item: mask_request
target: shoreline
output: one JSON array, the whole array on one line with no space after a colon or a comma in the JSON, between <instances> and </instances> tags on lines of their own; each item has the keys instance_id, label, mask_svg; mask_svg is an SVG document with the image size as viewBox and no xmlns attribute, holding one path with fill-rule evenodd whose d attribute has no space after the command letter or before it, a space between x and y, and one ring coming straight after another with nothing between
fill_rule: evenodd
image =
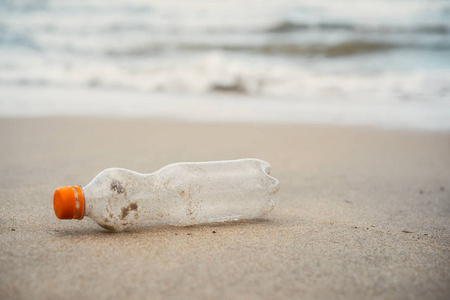
<instances>
[{"instance_id":1,"label":"shoreline","mask_svg":"<svg viewBox=\"0 0 450 300\"><path fill-rule=\"evenodd\" d=\"M356 126L393 129L406 129L430 131L450 131L450 103L440 102L413 102L394 100L374 101L370 103L364 101L327 99L299 99L291 97L276 97L243 95L231 93L191 95L155 93L122 89L72 88L27 87L3 86L0 90L0 118L70 117L113 118L162 119L184 122L265 124L306 125Z\"/></svg>"}]
</instances>

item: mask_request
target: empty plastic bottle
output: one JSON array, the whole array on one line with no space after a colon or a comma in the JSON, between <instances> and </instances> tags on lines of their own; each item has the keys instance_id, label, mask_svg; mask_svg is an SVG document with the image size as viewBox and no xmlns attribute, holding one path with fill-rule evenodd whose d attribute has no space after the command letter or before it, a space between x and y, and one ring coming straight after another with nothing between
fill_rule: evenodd
<instances>
[{"instance_id":1,"label":"empty plastic bottle","mask_svg":"<svg viewBox=\"0 0 450 300\"><path fill-rule=\"evenodd\" d=\"M55 192L53 203L56 216L60 219L76 219L81 220L85 215L107 230L120 231L132 226L164 224L173 225L191 225L200 223L225 221L256 218L264 216L272 210L274 205L272 195L278 191L279 185L278 180L270 176L270 166L267 162L256 159L243 159L227 161L171 164L153 173L143 174L120 168L114 168L106 169L95 177L86 187L76 186L59 187Z\"/></svg>"}]
</instances>

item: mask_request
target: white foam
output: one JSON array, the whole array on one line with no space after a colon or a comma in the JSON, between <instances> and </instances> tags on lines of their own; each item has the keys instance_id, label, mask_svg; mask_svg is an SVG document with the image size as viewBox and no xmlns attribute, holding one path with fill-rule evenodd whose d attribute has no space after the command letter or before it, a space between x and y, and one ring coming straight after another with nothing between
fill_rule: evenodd
<instances>
[{"instance_id":1,"label":"white foam","mask_svg":"<svg viewBox=\"0 0 450 300\"><path fill-rule=\"evenodd\" d=\"M20 89L8 87L0 89L0 117L37 117L54 116L109 117L113 116L126 117L138 117L169 118L202 122L237 122L284 123L333 124L428 130L450 130L450 104L444 102L428 103L415 102L409 103L382 101L377 102L347 101L338 103L324 99L320 101L299 101L295 99L239 96L225 95L187 95L144 93L122 90L70 89L41 88L29 87Z\"/></svg>"}]
</instances>

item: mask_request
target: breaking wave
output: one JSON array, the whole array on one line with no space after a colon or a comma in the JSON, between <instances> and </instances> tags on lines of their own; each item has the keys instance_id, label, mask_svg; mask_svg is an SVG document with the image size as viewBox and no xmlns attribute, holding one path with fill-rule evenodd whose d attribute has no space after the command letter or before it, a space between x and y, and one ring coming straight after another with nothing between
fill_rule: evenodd
<instances>
[{"instance_id":1,"label":"breaking wave","mask_svg":"<svg viewBox=\"0 0 450 300\"><path fill-rule=\"evenodd\" d=\"M266 29L265 32L272 33L284 33L299 32L311 30L318 31L344 31L352 33L372 33L386 34L390 33L427 34L446 35L450 34L450 27L445 24L435 24L413 25L408 26L396 25L386 25L382 24L368 25L361 24L341 23L299 23L288 21L282 21Z\"/></svg>"}]
</instances>

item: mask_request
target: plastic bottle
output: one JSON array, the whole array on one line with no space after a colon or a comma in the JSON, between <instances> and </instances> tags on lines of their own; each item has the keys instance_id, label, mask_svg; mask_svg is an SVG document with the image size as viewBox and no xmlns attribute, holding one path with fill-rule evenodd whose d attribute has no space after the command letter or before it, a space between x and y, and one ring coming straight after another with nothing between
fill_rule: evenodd
<instances>
[{"instance_id":1,"label":"plastic bottle","mask_svg":"<svg viewBox=\"0 0 450 300\"><path fill-rule=\"evenodd\" d=\"M270 166L267 162L256 159L242 159L226 161L191 163L179 163L171 164L153 173L147 174L142 174L125 169L115 168L106 169L95 177L86 187L76 186L59 187L55 192L53 203L56 216L60 219L76 219L81 220L85 216L90 218L106 229L114 231L124 230L132 226L164 224L173 225L190 225L209 222L217 222L261 217L272 211L274 204L271 196L279 190L278 180L270 176Z\"/></svg>"}]
</instances>

